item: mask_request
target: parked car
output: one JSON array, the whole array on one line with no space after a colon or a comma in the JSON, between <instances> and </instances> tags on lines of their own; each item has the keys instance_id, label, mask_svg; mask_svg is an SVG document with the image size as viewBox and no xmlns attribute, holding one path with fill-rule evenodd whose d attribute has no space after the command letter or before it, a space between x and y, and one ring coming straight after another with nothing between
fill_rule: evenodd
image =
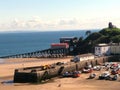
<instances>
[{"instance_id":1,"label":"parked car","mask_svg":"<svg viewBox=\"0 0 120 90\"><path fill-rule=\"evenodd\" d=\"M94 74L90 74L89 77L89 79L92 79L96 77L96 74L92 73Z\"/></svg>"},{"instance_id":2,"label":"parked car","mask_svg":"<svg viewBox=\"0 0 120 90\"><path fill-rule=\"evenodd\" d=\"M113 75L118 74L120 73L120 69L118 68L114 69L111 71L112 76Z\"/></svg>"},{"instance_id":3,"label":"parked car","mask_svg":"<svg viewBox=\"0 0 120 90\"><path fill-rule=\"evenodd\" d=\"M73 75L72 77L75 78L80 77L81 72L79 71L75 71L74 70Z\"/></svg>"},{"instance_id":4,"label":"parked car","mask_svg":"<svg viewBox=\"0 0 120 90\"><path fill-rule=\"evenodd\" d=\"M88 69L90 68L86 69L85 68L81 71L84 73L92 73L93 69L92 68Z\"/></svg>"},{"instance_id":5,"label":"parked car","mask_svg":"<svg viewBox=\"0 0 120 90\"><path fill-rule=\"evenodd\" d=\"M95 66L94 65L93 70L100 71L101 69L101 67L99 66Z\"/></svg>"},{"instance_id":6,"label":"parked car","mask_svg":"<svg viewBox=\"0 0 120 90\"><path fill-rule=\"evenodd\" d=\"M117 74L113 76L112 80L114 81L118 79L119 75Z\"/></svg>"},{"instance_id":7,"label":"parked car","mask_svg":"<svg viewBox=\"0 0 120 90\"><path fill-rule=\"evenodd\" d=\"M75 62L75 63L80 61L80 60L79 56L75 56L72 60L71 58L71 62Z\"/></svg>"},{"instance_id":8,"label":"parked car","mask_svg":"<svg viewBox=\"0 0 120 90\"><path fill-rule=\"evenodd\" d=\"M80 77L81 72L79 71L74 71L72 72L66 72L61 76L66 77L71 77L75 78Z\"/></svg>"},{"instance_id":9,"label":"parked car","mask_svg":"<svg viewBox=\"0 0 120 90\"><path fill-rule=\"evenodd\" d=\"M106 72L102 73L99 77L100 80L109 78L110 77L110 73L109 72Z\"/></svg>"},{"instance_id":10,"label":"parked car","mask_svg":"<svg viewBox=\"0 0 120 90\"><path fill-rule=\"evenodd\" d=\"M73 72L66 72L61 75L64 77L72 77L73 76Z\"/></svg>"},{"instance_id":11,"label":"parked car","mask_svg":"<svg viewBox=\"0 0 120 90\"><path fill-rule=\"evenodd\" d=\"M114 69L118 67L118 64L116 63L111 64L111 67L109 68Z\"/></svg>"}]
</instances>

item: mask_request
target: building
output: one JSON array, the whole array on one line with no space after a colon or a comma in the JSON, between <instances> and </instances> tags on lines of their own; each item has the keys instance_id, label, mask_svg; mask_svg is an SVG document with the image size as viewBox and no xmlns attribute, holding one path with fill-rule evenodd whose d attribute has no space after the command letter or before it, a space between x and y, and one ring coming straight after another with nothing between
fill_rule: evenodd
<instances>
[{"instance_id":1,"label":"building","mask_svg":"<svg viewBox=\"0 0 120 90\"><path fill-rule=\"evenodd\" d=\"M92 60L95 58L93 54L80 54L82 55L78 55L73 58L72 61L76 62L79 61Z\"/></svg>"},{"instance_id":2,"label":"building","mask_svg":"<svg viewBox=\"0 0 120 90\"><path fill-rule=\"evenodd\" d=\"M102 43L104 44L99 44L95 46L95 55L100 56L106 55L110 55L110 45L106 44Z\"/></svg>"},{"instance_id":3,"label":"building","mask_svg":"<svg viewBox=\"0 0 120 90\"><path fill-rule=\"evenodd\" d=\"M61 37L60 39L60 43L69 43L67 44L71 45L76 42L78 41L77 37Z\"/></svg>"},{"instance_id":4,"label":"building","mask_svg":"<svg viewBox=\"0 0 120 90\"><path fill-rule=\"evenodd\" d=\"M60 43L67 43L69 46L69 52L73 51L76 46L77 41L78 43L78 38L76 37L61 37L60 39Z\"/></svg>"},{"instance_id":5,"label":"building","mask_svg":"<svg viewBox=\"0 0 120 90\"><path fill-rule=\"evenodd\" d=\"M80 61L89 60L93 60L94 59L94 55L92 54L81 54L83 55L79 55L80 59Z\"/></svg>"},{"instance_id":6,"label":"building","mask_svg":"<svg viewBox=\"0 0 120 90\"><path fill-rule=\"evenodd\" d=\"M111 54L114 55L119 55L120 53L120 43L115 43L117 44L112 44L110 48Z\"/></svg>"},{"instance_id":7,"label":"building","mask_svg":"<svg viewBox=\"0 0 120 90\"><path fill-rule=\"evenodd\" d=\"M67 48L65 49L69 48L69 45L67 43L52 43L51 46L52 49L63 48Z\"/></svg>"}]
</instances>

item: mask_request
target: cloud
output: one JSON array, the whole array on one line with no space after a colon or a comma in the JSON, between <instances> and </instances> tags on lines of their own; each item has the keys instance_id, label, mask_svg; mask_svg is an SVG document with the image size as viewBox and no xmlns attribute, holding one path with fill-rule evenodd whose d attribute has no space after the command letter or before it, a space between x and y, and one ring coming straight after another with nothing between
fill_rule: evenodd
<instances>
[{"instance_id":1,"label":"cloud","mask_svg":"<svg viewBox=\"0 0 120 90\"><path fill-rule=\"evenodd\" d=\"M38 19L34 18L32 19L24 21L26 20L20 20L16 19L11 22L10 27L9 29L18 30L31 30L40 29L41 28L43 23Z\"/></svg>"},{"instance_id":2,"label":"cloud","mask_svg":"<svg viewBox=\"0 0 120 90\"><path fill-rule=\"evenodd\" d=\"M70 25L68 26L73 25L79 24L77 23L79 22L75 19L63 19L58 21L60 22L57 24L62 25Z\"/></svg>"},{"instance_id":3,"label":"cloud","mask_svg":"<svg viewBox=\"0 0 120 90\"><path fill-rule=\"evenodd\" d=\"M103 17L93 18L89 18L91 19L87 18L82 19L74 18L64 18L51 21L53 20L43 20L39 17L35 16L31 18L26 20L18 19L16 18L8 23L1 23L0 26L0 31L32 31L30 30L34 31L32 30L37 31L42 31L57 30L69 30L73 29L71 30L80 29L78 30L83 29L98 29L102 28L101 29L105 27L107 27L108 22L111 22L109 21L114 22L112 23L118 27L119 27L119 22L120 18Z\"/></svg>"},{"instance_id":4,"label":"cloud","mask_svg":"<svg viewBox=\"0 0 120 90\"><path fill-rule=\"evenodd\" d=\"M5 30L9 30L7 31L12 30L14 31L19 30L24 30L22 31L29 30L39 30L37 31L41 30L41 31L45 30L43 31L48 30L56 30L60 29L58 30L65 29L63 30L68 29L70 29L72 27L73 29L75 25L76 26L78 23L77 19L61 19L52 21L48 21L42 20L38 17L32 17L31 19L27 20L21 20L16 18L12 21L8 23L4 23L3 28L1 25L0 27L0 31L1 29Z\"/></svg>"}]
</instances>

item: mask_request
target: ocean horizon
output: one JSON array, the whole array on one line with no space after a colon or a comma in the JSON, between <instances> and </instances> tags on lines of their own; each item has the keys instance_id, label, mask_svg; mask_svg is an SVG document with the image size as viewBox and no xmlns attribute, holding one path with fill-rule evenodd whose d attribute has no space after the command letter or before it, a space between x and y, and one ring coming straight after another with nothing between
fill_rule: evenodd
<instances>
[{"instance_id":1,"label":"ocean horizon","mask_svg":"<svg viewBox=\"0 0 120 90\"><path fill-rule=\"evenodd\" d=\"M87 30L73 30L68 31L51 31L39 32L41 31L33 32L26 32L28 31L24 32L0 32L0 56L5 56L18 54L31 52L35 51L42 50L50 48L51 43L59 43L59 38L62 37L74 37L72 36L78 37L78 38L82 36L83 38L87 37L85 35L85 33ZM92 32L97 32L100 30L89 30Z\"/></svg>"}]
</instances>

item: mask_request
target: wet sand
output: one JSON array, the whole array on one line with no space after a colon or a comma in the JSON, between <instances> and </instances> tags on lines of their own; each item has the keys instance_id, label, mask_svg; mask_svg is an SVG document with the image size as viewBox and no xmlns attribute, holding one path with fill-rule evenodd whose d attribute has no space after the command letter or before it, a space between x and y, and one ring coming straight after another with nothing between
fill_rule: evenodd
<instances>
[{"instance_id":1,"label":"wet sand","mask_svg":"<svg viewBox=\"0 0 120 90\"><path fill-rule=\"evenodd\" d=\"M98 76L94 79L87 79L89 75L90 74L80 74L82 75L78 78L57 78L57 77L50 80L46 83L41 84L37 84L21 83L11 83L11 82L13 79L14 71L16 68L20 68L27 67L43 65L48 64L55 63L61 61L67 62L70 61L71 57L67 58L59 59L38 59L34 58L26 59L10 59L6 60L6 64L0 64L0 90L49 90L47 89L52 90L120 90L120 80L116 81L99 80L98 81ZM101 73L98 71L93 71L99 75ZM7 83L3 83L1 82L7 81L10 80L9 83L5 84Z\"/></svg>"}]
</instances>

